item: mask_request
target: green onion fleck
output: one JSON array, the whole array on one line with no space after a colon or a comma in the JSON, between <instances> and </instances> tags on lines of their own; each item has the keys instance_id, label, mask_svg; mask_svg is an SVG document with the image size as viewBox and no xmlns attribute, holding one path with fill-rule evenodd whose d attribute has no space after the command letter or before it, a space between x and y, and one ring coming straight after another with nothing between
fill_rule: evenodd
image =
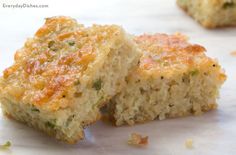
<instances>
[{"instance_id":1,"label":"green onion fleck","mask_svg":"<svg viewBox=\"0 0 236 155\"><path fill-rule=\"evenodd\" d=\"M66 126L70 126L69 125L72 121L74 119L75 115L74 114L70 116L69 116L66 123Z\"/></svg>"},{"instance_id":2,"label":"green onion fleck","mask_svg":"<svg viewBox=\"0 0 236 155\"><path fill-rule=\"evenodd\" d=\"M56 120L52 120L54 121L47 121L45 124L45 126L50 128L54 129L56 125L55 124Z\"/></svg>"},{"instance_id":3,"label":"green onion fleck","mask_svg":"<svg viewBox=\"0 0 236 155\"><path fill-rule=\"evenodd\" d=\"M55 45L56 42L52 40L52 42L51 40L48 44L48 48L52 50L53 51L57 51L57 47Z\"/></svg>"},{"instance_id":4,"label":"green onion fleck","mask_svg":"<svg viewBox=\"0 0 236 155\"><path fill-rule=\"evenodd\" d=\"M195 70L190 71L190 75L194 76L199 74L199 70L195 69Z\"/></svg>"},{"instance_id":5,"label":"green onion fleck","mask_svg":"<svg viewBox=\"0 0 236 155\"><path fill-rule=\"evenodd\" d=\"M55 43L55 41L50 41L48 44L48 48L51 48Z\"/></svg>"},{"instance_id":6,"label":"green onion fleck","mask_svg":"<svg viewBox=\"0 0 236 155\"><path fill-rule=\"evenodd\" d=\"M74 46L75 44L75 42L73 41L69 41L68 43L70 46Z\"/></svg>"},{"instance_id":7,"label":"green onion fleck","mask_svg":"<svg viewBox=\"0 0 236 155\"><path fill-rule=\"evenodd\" d=\"M7 149L11 146L11 142L9 141L8 140L5 144L1 145L0 146L1 149Z\"/></svg>"},{"instance_id":8,"label":"green onion fleck","mask_svg":"<svg viewBox=\"0 0 236 155\"><path fill-rule=\"evenodd\" d=\"M100 79L99 79L93 83L93 88L98 91L101 89L102 84L102 80Z\"/></svg>"},{"instance_id":9,"label":"green onion fleck","mask_svg":"<svg viewBox=\"0 0 236 155\"><path fill-rule=\"evenodd\" d=\"M40 110L36 108L32 108L31 111L36 112L40 112Z\"/></svg>"}]
</instances>

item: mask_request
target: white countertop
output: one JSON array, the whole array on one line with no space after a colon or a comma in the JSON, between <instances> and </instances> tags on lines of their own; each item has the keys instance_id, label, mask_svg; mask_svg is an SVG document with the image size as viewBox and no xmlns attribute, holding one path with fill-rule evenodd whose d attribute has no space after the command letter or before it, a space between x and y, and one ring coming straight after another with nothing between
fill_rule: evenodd
<instances>
[{"instance_id":1,"label":"white countertop","mask_svg":"<svg viewBox=\"0 0 236 155\"><path fill-rule=\"evenodd\" d=\"M72 154L89 155L93 154L104 155L118 155L123 154L138 155L140 154L153 155L231 155L236 154L236 68L236 57L231 57L230 52L236 51L236 28L228 28L212 30L206 30L199 25L177 7L174 0L102 0L96 1L88 0L84 1L80 0L75 1L69 0L54 0L48 1L44 0L34 0L34 4L47 4L50 8L40 9L8 9L0 7L0 71L12 64L14 52L23 45L27 37L31 37L34 33L43 23L43 18L58 15L66 15L74 17L80 22L90 26L92 23L107 24L113 23L121 25L129 32L135 34L160 32L169 33L180 32L186 34L191 38L191 42L197 43L206 47L208 51L207 55L217 58L225 69L228 78L221 90L221 98L218 100L219 106L218 110L210 112L198 117L190 117L171 119L160 121L154 121L149 123L133 126L115 127L102 122L98 122L86 129L86 139L75 145L69 145L58 142L44 134L17 122L7 119L0 113L0 143L10 140L13 144L9 150L0 150L0 155L32 155L55 155ZM145 135L149 136L149 145L145 148L137 148L127 145L128 136L133 132L139 132ZM185 140L192 137L194 149L189 149L185 148ZM0 0L0 6L3 3L17 3L17 0ZM26 0L25 2L29 3L31 2Z\"/></svg>"}]
</instances>

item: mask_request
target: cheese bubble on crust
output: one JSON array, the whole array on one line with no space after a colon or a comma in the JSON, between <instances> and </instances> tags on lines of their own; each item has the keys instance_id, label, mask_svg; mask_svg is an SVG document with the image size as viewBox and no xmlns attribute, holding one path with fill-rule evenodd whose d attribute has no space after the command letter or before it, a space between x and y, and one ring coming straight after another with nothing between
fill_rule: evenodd
<instances>
[{"instance_id":1,"label":"cheese bubble on crust","mask_svg":"<svg viewBox=\"0 0 236 155\"><path fill-rule=\"evenodd\" d=\"M126 79L127 84L125 88L113 98L108 105L107 109L111 116L115 121L116 126L126 124L132 125L136 123L141 123L157 119L162 120L166 118L190 115L198 115L217 107L216 100L219 94L219 89L227 77L218 62L214 59L210 58L205 55L205 48L199 45L189 43L186 37L180 34L169 35L163 34L157 34L153 35L144 35L138 36L134 39L142 51L142 55L138 67L132 71Z\"/></svg>"},{"instance_id":2,"label":"cheese bubble on crust","mask_svg":"<svg viewBox=\"0 0 236 155\"><path fill-rule=\"evenodd\" d=\"M125 32L121 27L114 25L94 25L90 27L85 27L79 24L73 18L60 16L58 17L47 18L45 24L36 32L34 37L27 40L23 47L17 51L14 57L15 61L13 65L5 70L3 76L0 81L0 98L4 113L12 118L44 131L60 140L70 143L74 143L84 137L83 128L99 119L100 117L99 108L103 106L105 102L119 92L124 85L125 78L130 70L137 65L140 55L139 51L132 39Z\"/></svg>"}]
</instances>

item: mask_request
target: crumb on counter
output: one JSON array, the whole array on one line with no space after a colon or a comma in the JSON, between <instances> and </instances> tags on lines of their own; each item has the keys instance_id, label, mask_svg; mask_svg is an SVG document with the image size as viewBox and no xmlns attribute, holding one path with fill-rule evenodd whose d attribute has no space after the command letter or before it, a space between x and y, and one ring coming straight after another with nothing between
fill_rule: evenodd
<instances>
[{"instance_id":1,"label":"crumb on counter","mask_svg":"<svg viewBox=\"0 0 236 155\"><path fill-rule=\"evenodd\" d=\"M4 144L0 145L0 149L6 149L10 148L11 144L11 142L9 141L5 142Z\"/></svg>"},{"instance_id":2,"label":"crumb on counter","mask_svg":"<svg viewBox=\"0 0 236 155\"><path fill-rule=\"evenodd\" d=\"M148 136L143 136L137 133L132 133L129 138L128 140L128 144L130 145L139 146L147 146L148 144Z\"/></svg>"},{"instance_id":3,"label":"crumb on counter","mask_svg":"<svg viewBox=\"0 0 236 155\"><path fill-rule=\"evenodd\" d=\"M192 149L193 147L193 141L190 137L189 139L186 139L185 143L185 147L189 149Z\"/></svg>"},{"instance_id":4,"label":"crumb on counter","mask_svg":"<svg viewBox=\"0 0 236 155\"><path fill-rule=\"evenodd\" d=\"M229 54L232 56L236 56L236 49L235 51L233 51Z\"/></svg>"}]
</instances>

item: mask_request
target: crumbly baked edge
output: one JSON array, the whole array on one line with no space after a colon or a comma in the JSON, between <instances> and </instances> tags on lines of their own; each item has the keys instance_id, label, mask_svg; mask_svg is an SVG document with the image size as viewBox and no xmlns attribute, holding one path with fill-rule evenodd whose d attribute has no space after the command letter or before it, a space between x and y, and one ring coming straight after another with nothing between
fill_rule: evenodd
<instances>
[{"instance_id":1,"label":"crumbly baked edge","mask_svg":"<svg viewBox=\"0 0 236 155\"><path fill-rule=\"evenodd\" d=\"M138 78L131 78L130 83L128 82L126 89L121 93L114 97L108 105L107 110L110 114L111 120L115 121L115 125L119 126L124 124L133 125L136 123L142 123L156 119L162 120L168 118L178 117L192 115L200 115L204 112L218 108L217 107L216 100L219 94L219 89L225 79L224 78L220 79L219 76L220 72L208 72L199 70L197 71L194 70L187 73L183 73L182 75L177 75L177 74L170 79L165 79L165 75L158 77L146 79Z\"/></svg>"}]
</instances>

